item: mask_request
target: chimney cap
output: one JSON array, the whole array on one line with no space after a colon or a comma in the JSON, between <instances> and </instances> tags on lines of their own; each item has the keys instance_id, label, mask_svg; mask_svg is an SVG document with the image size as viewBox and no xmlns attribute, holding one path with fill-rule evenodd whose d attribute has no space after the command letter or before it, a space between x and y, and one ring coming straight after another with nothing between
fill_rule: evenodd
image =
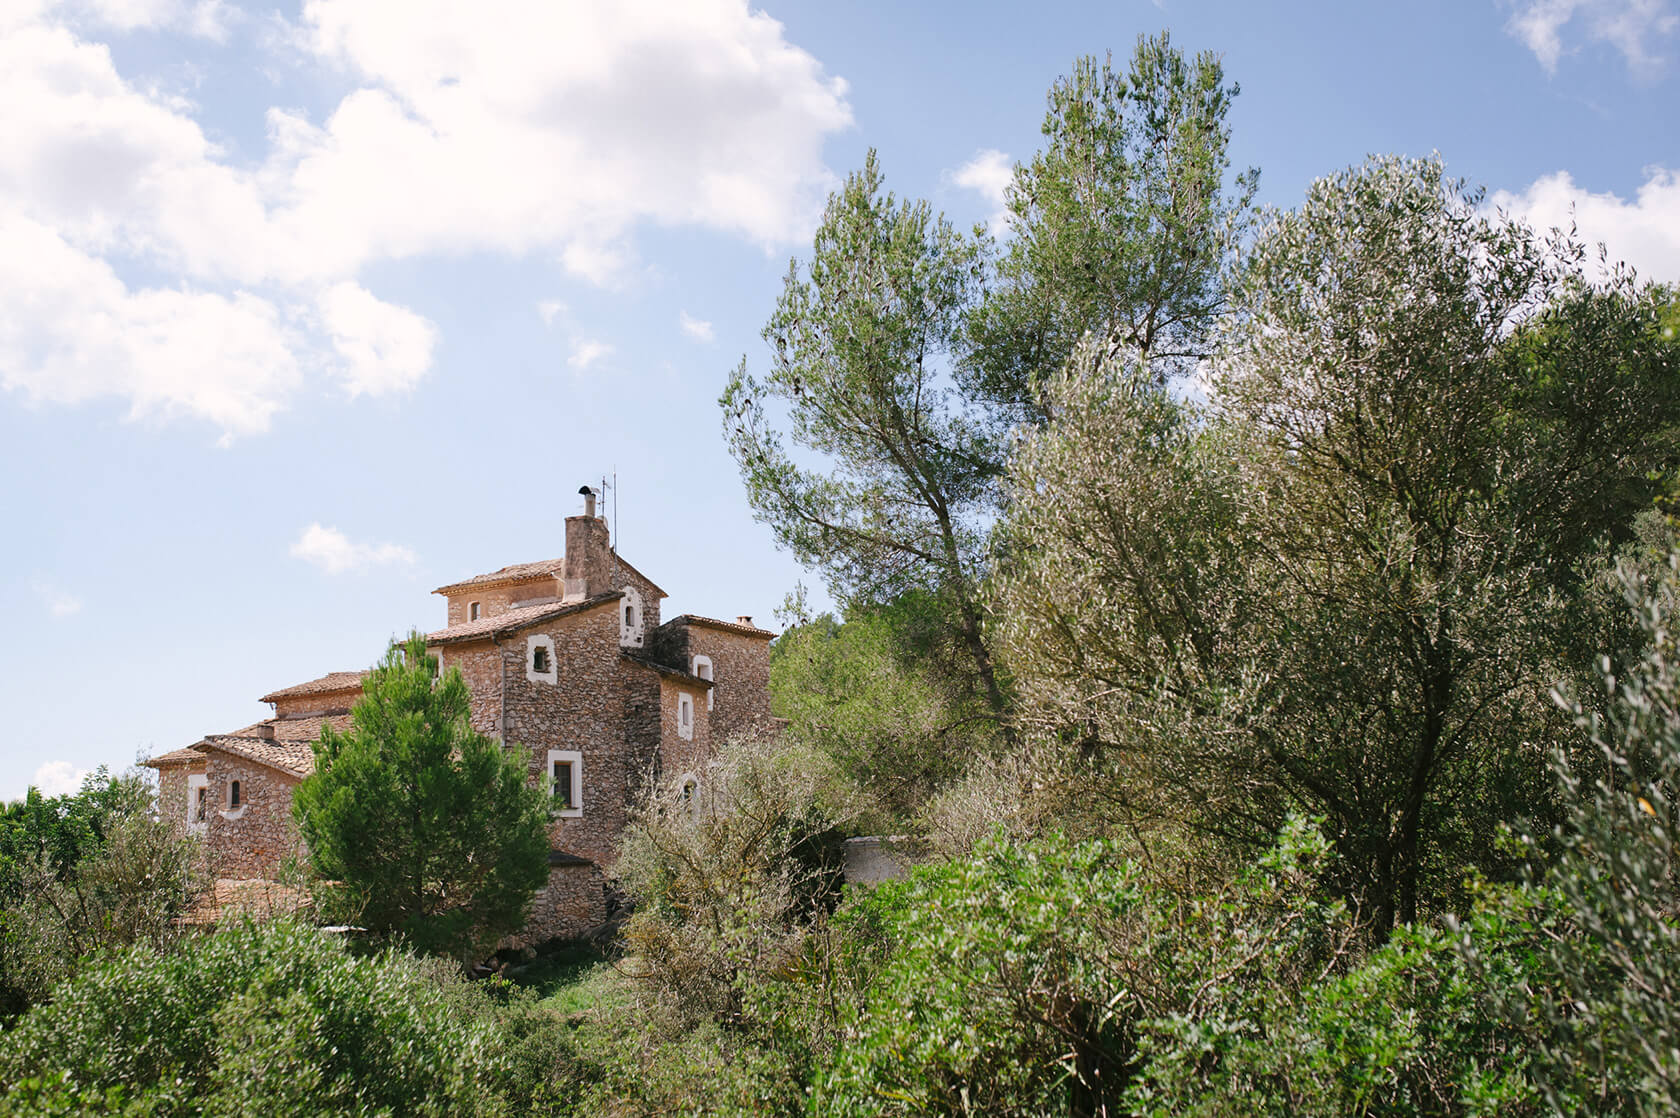
<instances>
[{"instance_id":1,"label":"chimney cap","mask_svg":"<svg viewBox=\"0 0 1680 1118\"><path fill-rule=\"evenodd\" d=\"M753 618L749 615L737 615L737 623L743 626L753 627Z\"/></svg>"},{"instance_id":2,"label":"chimney cap","mask_svg":"<svg viewBox=\"0 0 1680 1118\"><path fill-rule=\"evenodd\" d=\"M587 497L596 495L594 490L589 485L583 485L578 491L579 494Z\"/></svg>"}]
</instances>

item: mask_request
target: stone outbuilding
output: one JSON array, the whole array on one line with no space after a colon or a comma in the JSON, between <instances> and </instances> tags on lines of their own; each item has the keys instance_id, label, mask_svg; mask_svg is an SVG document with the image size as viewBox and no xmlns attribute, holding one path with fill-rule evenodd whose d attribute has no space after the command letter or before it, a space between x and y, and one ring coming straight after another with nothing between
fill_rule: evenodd
<instances>
[{"instance_id":1,"label":"stone outbuilding","mask_svg":"<svg viewBox=\"0 0 1680 1118\"><path fill-rule=\"evenodd\" d=\"M700 773L713 743L738 734L773 733L768 686L770 633L743 616L732 622L686 614L661 622L664 591L613 551L605 520L595 514L594 495L585 488L586 512L566 519L566 554L560 559L509 566L441 587L447 624L425 638L442 671L458 670L470 688L472 727L525 753L530 781L550 791L550 881L534 902L519 943L587 932L606 918L606 879L630 813L652 780ZM291 790L313 771L313 744L323 723L345 730L365 672L337 672L263 696L274 717L228 734L219 734L145 762L159 772L159 811L204 837L213 872L220 879L271 878L299 845L291 820Z\"/></svg>"}]
</instances>

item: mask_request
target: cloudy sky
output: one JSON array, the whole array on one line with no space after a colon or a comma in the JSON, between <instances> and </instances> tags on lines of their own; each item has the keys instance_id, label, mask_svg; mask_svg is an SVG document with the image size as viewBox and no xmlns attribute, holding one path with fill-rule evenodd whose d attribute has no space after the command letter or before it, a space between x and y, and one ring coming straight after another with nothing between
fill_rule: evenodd
<instances>
[{"instance_id":1,"label":"cloudy sky","mask_svg":"<svg viewBox=\"0 0 1680 1118\"><path fill-rule=\"evenodd\" d=\"M730 0L304 0L0 0L0 616L0 797L65 789L100 762L115 767L263 717L265 691L374 660L390 634L443 622L434 586L497 566L559 555L578 486L617 470L621 550L672 593L665 610L766 620L801 573L752 519L719 434L716 394L740 356L763 367L762 328L790 256L803 253L824 194L874 146L896 192L929 197L961 224L994 219L1011 163L1036 149L1046 87L1081 53L1128 52L1137 35L1169 27L1180 46L1220 51L1242 91L1232 115L1235 163L1262 168L1262 201L1293 206L1313 178L1375 152L1442 153L1452 170L1544 226L1571 221L1652 278L1680 279L1680 0L1460 0L1389 5L1118 0L956 5L790 0L753 8Z\"/></svg>"}]
</instances>

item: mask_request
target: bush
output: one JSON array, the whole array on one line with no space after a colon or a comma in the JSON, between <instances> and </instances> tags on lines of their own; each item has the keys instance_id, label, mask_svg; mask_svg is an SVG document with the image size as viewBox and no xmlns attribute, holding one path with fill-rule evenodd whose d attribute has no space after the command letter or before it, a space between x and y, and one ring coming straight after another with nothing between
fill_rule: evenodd
<instances>
[{"instance_id":1,"label":"bush","mask_svg":"<svg viewBox=\"0 0 1680 1118\"><path fill-rule=\"evenodd\" d=\"M0 1109L8 1113L117 1112L123 1107L150 1114L343 1113L458 1114L527 1113L574 1095L561 1024L536 1010L528 997L503 991L503 1002L444 973L440 966L393 954L361 959L326 934L292 920L233 926L167 955L141 949L105 956L27 1015L0 1042Z\"/></svg>"}]
</instances>

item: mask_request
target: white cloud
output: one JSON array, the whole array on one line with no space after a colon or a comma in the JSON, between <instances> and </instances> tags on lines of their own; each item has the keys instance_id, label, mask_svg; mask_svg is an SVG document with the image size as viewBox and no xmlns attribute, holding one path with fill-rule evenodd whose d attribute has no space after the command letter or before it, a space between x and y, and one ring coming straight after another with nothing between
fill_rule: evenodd
<instances>
[{"instance_id":1,"label":"white cloud","mask_svg":"<svg viewBox=\"0 0 1680 1118\"><path fill-rule=\"evenodd\" d=\"M391 543L369 544L353 542L336 528L323 526L317 522L309 525L291 546L289 553L332 574L364 570L376 566L414 563L416 558L409 548Z\"/></svg>"},{"instance_id":2,"label":"white cloud","mask_svg":"<svg viewBox=\"0 0 1680 1118\"><path fill-rule=\"evenodd\" d=\"M1680 172L1652 167L1633 201L1626 201L1612 193L1594 193L1577 186L1568 172L1561 171L1537 180L1520 194L1502 190L1491 197L1491 203L1541 230L1568 229L1573 221L1582 240L1590 245L1605 243L1610 261L1624 261L1633 266L1642 279L1675 283L1680 282Z\"/></svg>"},{"instance_id":3,"label":"white cloud","mask_svg":"<svg viewBox=\"0 0 1680 1118\"><path fill-rule=\"evenodd\" d=\"M75 793L80 790L83 779L89 774L89 770L76 768L72 763L65 761L53 761L44 763L36 769L30 783L45 796L57 796Z\"/></svg>"},{"instance_id":4,"label":"white cloud","mask_svg":"<svg viewBox=\"0 0 1680 1118\"><path fill-rule=\"evenodd\" d=\"M83 601L47 580L36 580L32 586L33 591L54 617L67 617L80 612L83 607Z\"/></svg>"},{"instance_id":5,"label":"white cloud","mask_svg":"<svg viewBox=\"0 0 1680 1118\"><path fill-rule=\"evenodd\" d=\"M377 394L408 389L429 369L437 330L428 320L410 310L381 301L356 283L345 281L325 290L320 297L319 309L335 348L344 361L343 378L351 395Z\"/></svg>"},{"instance_id":6,"label":"white cloud","mask_svg":"<svg viewBox=\"0 0 1680 1118\"><path fill-rule=\"evenodd\" d=\"M635 262L634 233L639 224L699 226L774 248L806 237L833 179L821 156L825 138L852 125L845 84L785 37L781 24L741 0L561 5L545 0L306 0L294 45L340 71L355 87L318 121L296 110L268 110L268 148L253 162L225 151L205 134L190 103L138 88L120 74L107 47L84 37L95 27L212 32L227 11L214 0L16 0L0 4L0 104L29 105L29 112L0 114L0 226L6 246L46 252L51 273L36 291L27 254L0 264L0 383L44 401L69 404L109 396L127 401L132 415L189 416L220 426L226 436L261 432L319 370L338 370L353 393L404 389L429 367L437 331L414 311L383 302L356 282L369 265L422 256L546 253L570 273L602 286L620 285Z\"/></svg>"},{"instance_id":7,"label":"white cloud","mask_svg":"<svg viewBox=\"0 0 1680 1118\"><path fill-rule=\"evenodd\" d=\"M556 318L566 312L568 306L562 301L553 299L538 301L536 310L546 326L552 326Z\"/></svg>"},{"instance_id":8,"label":"white cloud","mask_svg":"<svg viewBox=\"0 0 1680 1118\"><path fill-rule=\"evenodd\" d=\"M1635 75L1650 77L1661 71L1665 60L1655 49L1659 41L1673 34L1680 22L1672 0L1517 0L1506 26L1508 32L1523 42L1534 54L1548 73L1555 73L1561 57L1575 49L1565 45L1565 31L1570 27L1590 41L1607 43L1620 52Z\"/></svg>"},{"instance_id":9,"label":"white cloud","mask_svg":"<svg viewBox=\"0 0 1680 1118\"><path fill-rule=\"evenodd\" d=\"M711 322L693 317L683 310L679 312L679 324L683 333L690 337L703 342L710 342L714 340L714 329Z\"/></svg>"},{"instance_id":10,"label":"white cloud","mask_svg":"<svg viewBox=\"0 0 1680 1118\"><path fill-rule=\"evenodd\" d=\"M1008 213L1006 203L1006 191L1013 179L1013 166L1008 154L995 149L982 149L970 160L949 175L950 180L959 187L977 192L992 206L993 211L988 218L988 225L994 236L1001 236L1007 227Z\"/></svg>"},{"instance_id":11,"label":"white cloud","mask_svg":"<svg viewBox=\"0 0 1680 1118\"><path fill-rule=\"evenodd\" d=\"M580 372L586 370L597 361L613 353L615 348L610 344L597 340L576 339L572 342L570 354L567 359L567 364Z\"/></svg>"}]
</instances>

